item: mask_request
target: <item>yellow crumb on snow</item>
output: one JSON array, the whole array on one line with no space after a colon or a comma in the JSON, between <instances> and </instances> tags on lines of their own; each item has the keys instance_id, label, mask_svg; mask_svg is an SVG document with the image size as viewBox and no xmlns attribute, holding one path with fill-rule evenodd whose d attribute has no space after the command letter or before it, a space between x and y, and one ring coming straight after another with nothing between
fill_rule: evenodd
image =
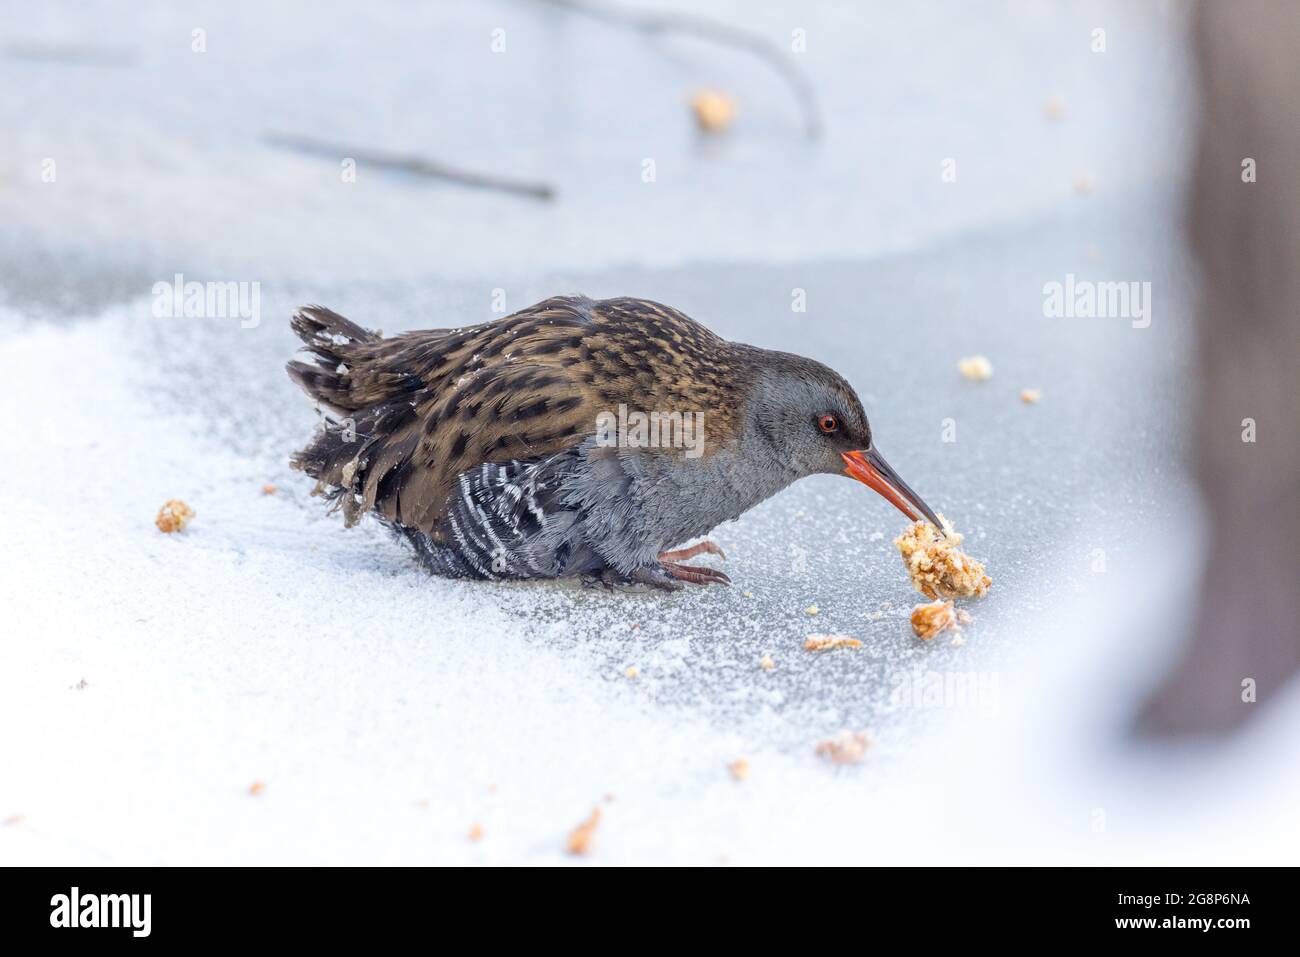
<instances>
[{"instance_id":1,"label":"yellow crumb on snow","mask_svg":"<svg viewBox=\"0 0 1300 957\"><path fill-rule=\"evenodd\" d=\"M804 611L805 615L810 616L815 616L819 614L819 610L818 606L814 605L809 605Z\"/></svg>"},{"instance_id":2,"label":"yellow crumb on snow","mask_svg":"<svg viewBox=\"0 0 1300 957\"><path fill-rule=\"evenodd\" d=\"M940 599L928 604L920 604L914 607L910 617L911 626L916 636L926 641L932 639L941 632L951 630L958 632L950 644L957 646L965 645L965 640L961 633L961 627L971 624L973 618L965 609L954 609L953 602Z\"/></svg>"},{"instance_id":3,"label":"yellow crumb on snow","mask_svg":"<svg viewBox=\"0 0 1300 957\"><path fill-rule=\"evenodd\" d=\"M1036 388L1025 388L1020 391L1019 396L1022 402L1029 404L1037 403L1041 398L1041 390Z\"/></svg>"},{"instance_id":4,"label":"yellow crumb on snow","mask_svg":"<svg viewBox=\"0 0 1300 957\"><path fill-rule=\"evenodd\" d=\"M989 379L993 373L993 367L989 359L981 354L960 358L958 364L959 371L964 377L973 381L983 381Z\"/></svg>"},{"instance_id":5,"label":"yellow crumb on snow","mask_svg":"<svg viewBox=\"0 0 1300 957\"><path fill-rule=\"evenodd\" d=\"M842 634L811 634L806 637L804 645L805 650L814 651L832 650L842 648L854 648L861 647L862 641Z\"/></svg>"},{"instance_id":6,"label":"yellow crumb on snow","mask_svg":"<svg viewBox=\"0 0 1300 957\"><path fill-rule=\"evenodd\" d=\"M734 780L739 781L746 780L750 774L750 764L746 758L742 757L727 764L727 768Z\"/></svg>"},{"instance_id":7,"label":"yellow crumb on snow","mask_svg":"<svg viewBox=\"0 0 1300 957\"><path fill-rule=\"evenodd\" d=\"M846 730L835 737L818 743L815 748L815 754L837 764L845 764L860 763L865 758L865 754L873 743L866 732L850 732Z\"/></svg>"},{"instance_id":8,"label":"yellow crumb on snow","mask_svg":"<svg viewBox=\"0 0 1300 957\"><path fill-rule=\"evenodd\" d=\"M481 823L475 822L470 827L467 833L468 841L475 842L481 841L484 836L484 829Z\"/></svg>"},{"instance_id":9,"label":"yellow crumb on snow","mask_svg":"<svg viewBox=\"0 0 1300 957\"><path fill-rule=\"evenodd\" d=\"M259 796L265 791L266 787L265 783L261 781L256 781L248 788L248 794L251 796Z\"/></svg>"},{"instance_id":10,"label":"yellow crumb on snow","mask_svg":"<svg viewBox=\"0 0 1300 957\"><path fill-rule=\"evenodd\" d=\"M939 599L928 604L918 604L913 610L910 617L911 626L915 635L923 640L930 640L942 631L957 628L957 621L952 600Z\"/></svg>"},{"instance_id":11,"label":"yellow crumb on snow","mask_svg":"<svg viewBox=\"0 0 1300 957\"><path fill-rule=\"evenodd\" d=\"M195 515L195 511L183 501L178 499L167 500L156 516L155 523L158 529L165 533L173 533L183 530Z\"/></svg>"},{"instance_id":12,"label":"yellow crumb on snow","mask_svg":"<svg viewBox=\"0 0 1300 957\"><path fill-rule=\"evenodd\" d=\"M268 483L263 485L261 491L263 495L274 495L278 490L276 485Z\"/></svg>"},{"instance_id":13,"label":"yellow crumb on snow","mask_svg":"<svg viewBox=\"0 0 1300 957\"><path fill-rule=\"evenodd\" d=\"M586 855L590 852L595 833L601 819L602 812L599 806L595 806L587 819L575 827L569 834L566 840L566 851L572 855Z\"/></svg>"},{"instance_id":14,"label":"yellow crumb on snow","mask_svg":"<svg viewBox=\"0 0 1300 957\"><path fill-rule=\"evenodd\" d=\"M894 543L902 558L915 588L929 599L983 596L991 584L991 579L986 573L983 565L968 556L959 549L964 537L953 530L944 517L939 515L946 525L942 533L926 520L918 521L909 525Z\"/></svg>"},{"instance_id":15,"label":"yellow crumb on snow","mask_svg":"<svg viewBox=\"0 0 1300 957\"><path fill-rule=\"evenodd\" d=\"M1043 110L1046 117L1051 120L1058 120L1062 118L1066 111L1066 104L1064 98L1059 95L1052 95L1043 103Z\"/></svg>"},{"instance_id":16,"label":"yellow crumb on snow","mask_svg":"<svg viewBox=\"0 0 1300 957\"><path fill-rule=\"evenodd\" d=\"M770 655L764 654L759 663L761 668L766 671L772 671L775 667L775 663Z\"/></svg>"},{"instance_id":17,"label":"yellow crumb on snow","mask_svg":"<svg viewBox=\"0 0 1300 957\"><path fill-rule=\"evenodd\" d=\"M1075 191L1082 194L1091 193L1094 188L1094 180L1087 172L1081 172L1075 176L1073 184Z\"/></svg>"},{"instance_id":18,"label":"yellow crumb on snow","mask_svg":"<svg viewBox=\"0 0 1300 957\"><path fill-rule=\"evenodd\" d=\"M624 673L628 679L636 679L639 675L639 669L635 666L628 666Z\"/></svg>"},{"instance_id":19,"label":"yellow crumb on snow","mask_svg":"<svg viewBox=\"0 0 1300 957\"><path fill-rule=\"evenodd\" d=\"M699 90L691 98L691 107L698 125L703 130L710 132L720 132L730 127L736 116L736 104L734 99L727 94L716 90Z\"/></svg>"}]
</instances>

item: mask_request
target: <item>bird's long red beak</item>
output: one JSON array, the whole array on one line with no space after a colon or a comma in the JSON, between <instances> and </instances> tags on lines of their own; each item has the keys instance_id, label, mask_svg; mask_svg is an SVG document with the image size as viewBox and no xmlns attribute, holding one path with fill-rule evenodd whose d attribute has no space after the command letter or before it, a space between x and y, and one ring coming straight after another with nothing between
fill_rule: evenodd
<instances>
[{"instance_id":1,"label":"bird's long red beak","mask_svg":"<svg viewBox=\"0 0 1300 957\"><path fill-rule=\"evenodd\" d=\"M905 483L873 447L864 450L841 453L846 466L845 474L862 482L886 499L914 522L923 516L939 529L943 528L942 522L923 500Z\"/></svg>"}]
</instances>

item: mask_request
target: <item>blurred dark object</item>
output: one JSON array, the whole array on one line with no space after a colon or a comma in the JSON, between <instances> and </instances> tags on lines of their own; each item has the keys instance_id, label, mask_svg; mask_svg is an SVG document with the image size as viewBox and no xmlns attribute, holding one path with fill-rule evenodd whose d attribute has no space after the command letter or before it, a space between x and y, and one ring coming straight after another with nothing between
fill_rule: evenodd
<instances>
[{"instance_id":1,"label":"blurred dark object","mask_svg":"<svg viewBox=\"0 0 1300 957\"><path fill-rule=\"evenodd\" d=\"M311 155L326 157L336 162L344 158L350 158L359 164L383 170L427 178L445 180L472 188L493 190L543 200L552 200L555 196L555 189L549 184L519 180L454 167L422 157L395 154L330 143L306 137L275 133L269 133L264 137L269 145Z\"/></svg>"},{"instance_id":2,"label":"blurred dark object","mask_svg":"<svg viewBox=\"0 0 1300 957\"><path fill-rule=\"evenodd\" d=\"M1245 1L1199 4L1196 31L1201 78L1201 123L1189 206L1192 243L1201 271L1199 394L1195 410L1195 465L1209 516L1208 554L1194 634L1184 656L1147 705L1143 723L1151 730L1173 733L1220 731L1237 726L1273 699L1300 667L1300 578L1295 551L1300 539L1300 166L1300 4ZM1247 682L1253 680L1258 704L1245 699ZM1255 441L1243 440L1253 423Z\"/></svg>"}]
</instances>

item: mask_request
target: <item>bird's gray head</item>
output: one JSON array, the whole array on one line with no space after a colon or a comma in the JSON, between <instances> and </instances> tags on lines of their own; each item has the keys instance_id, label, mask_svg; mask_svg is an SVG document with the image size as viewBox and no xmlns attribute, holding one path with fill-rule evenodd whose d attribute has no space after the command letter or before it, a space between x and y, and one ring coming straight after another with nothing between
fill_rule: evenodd
<instances>
[{"instance_id":1,"label":"bird's gray head","mask_svg":"<svg viewBox=\"0 0 1300 957\"><path fill-rule=\"evenodd\" d=\"M866 484L914 520L922 516L942 528L937 516L898 476L873 446L871 428L859 397L843 377L822 363L796 355L768 352L765 356L751 389L745 413L744 442L769 461L769 466L783 469L791 480L815 474L845 474Z\"/></svg>"}]
</instances>

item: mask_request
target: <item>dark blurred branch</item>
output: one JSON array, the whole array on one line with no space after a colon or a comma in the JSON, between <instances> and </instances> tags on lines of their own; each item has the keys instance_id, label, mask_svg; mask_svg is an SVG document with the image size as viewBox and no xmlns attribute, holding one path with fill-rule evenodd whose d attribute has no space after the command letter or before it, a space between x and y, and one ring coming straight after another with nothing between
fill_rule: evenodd
<instances>
[{"instance_id":1,"label":"dark blurred branch","mask_svg":"<svg viewBox=\"0 0 1300 957\"><path fill-rule=\"evenodd\" d=\"M449 181L473 188L486 189L543 200L552 200L556 191L548 184L515 180L453 167L417 156L394 154L355 148L294 135L270 133L264 139L271 145L301 153L338 159L349 158L371 167L424 177Z\"/></svg>"},{"instance_id":2,"label":"dark blurred branch","mask_svg":"<svg viewBox=\"0 0 1300 957\"><path fill-rule=\"evenodd\" d=\"M3 48L6 56L12 59L86 65L117 67L133 66L136 61L135 51L129 49L94 46L33 43L10 43Z\"/></svg>"},{"instance_id":3,"label":"dark blurred branch","mask_svg":"<svg viewBox=\"0 0 1300 957\"><path fill-rule=\"evenodd\" d=\"M784 51L761 35L707 19L684 14L643 12L610 5L596 0L541 0L546 3L603 21L626 26L650 34L676 33L689 35L747 52L765 61L780 74L790 88L802 113L805 132L809 139L818 139L822 131L820 112L813 88L807 78Z\"/></svg>"}]
</instances>

